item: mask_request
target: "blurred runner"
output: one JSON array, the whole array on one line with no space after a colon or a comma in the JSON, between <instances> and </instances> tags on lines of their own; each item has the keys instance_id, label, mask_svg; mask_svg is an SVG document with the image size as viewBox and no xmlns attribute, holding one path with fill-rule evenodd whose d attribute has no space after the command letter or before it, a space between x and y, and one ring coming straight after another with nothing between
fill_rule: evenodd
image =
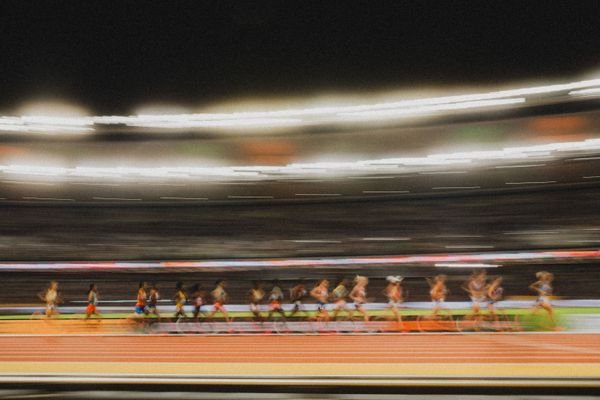
<instances>
[{"instance_id":1,"label":"blurred runner","mask_svg":"<svg viewBox=\"0 0 600 400\"><path fill-rule=\"evenodd\" d=\"M352 310L347 307L347 303L346 299L349 293L348 286L349 283L347 279L342 279L332 292L330 296L334 306L333 319L336 320L338 315L340 311L345 311L347 314L347 318L351 319L352 314Z\"/></svg>"},{"instance_id":2,"label":"blurred runner","mask_svg":"<svg viewBox=\"0 0 600 400\"><path fill-rule=\"evenodd\" d=\"M96 284L92 283L90 285L87 297L88 304L86 310L86 315L85 319L89 319L93 315L100 317L100 313L97 311L98 297L98 292Z\"/></svg>"},{"instance_id":3,"label":"blurred runner","mask_svg":"<svg viewBox=\"0 0 600 400\"><path fill-rule=\"evenodd\" d=\"M223 279L216 282L216 286L211 293L213 300L213 310L209 313L208 318L212 319L214 315L218 312L222 313L227 323L228 322L232 322L224 306L227 302L228 296L227 292L225 291L226 283Z\"/></svg>"},{"instance_id":4,"label":"blurred runner","mask_svg":"<svg viewBox=\"0 0 600 400\"><path fill-rule=\"evenodd\" d=\"M154 283L151 288L147 299L146 314L149 315L155 315L160 322L160 315L158 309L158 302L160 299L160 294L159 290L158 285Z\"/></svg>"},{"instance_id":5,"label":"blurred runner","mask_svg":"<svg viewBox=\"0 0 600 400\"><path fill-rule=\"evenodd\" d=\"M313 298L317 300L317 318L324 321L328 321L330 319L329 314L326 308L328 302L329 294L328 287L329 289L329 280L323 279L311 290L310 294Z\"/></svg>"},{"instance_id":6,"label":"blurred runner","mask_svg":"<svg viewBox=\"0 0 600 400\"><path fill-rule=\"evenodd\" d=\"M250 309L253 315L256 322L261 322L263 321L262 317L260 313L260 306L264 299L265 293L260 282L254 280L253 285L249 292Z\"/></svg>"},{"instance_id":7,"label":"blurred runner","mask_svg":"<svg viewBox=\"0 0 600 400\"><path fill-rule=\"evenodd\" d=\"M386 279L388 284L384 290L383 293L388 300L388 304L387 308L391 310L398 323L402 323L402 319L398 309L404 300L403 295L403 290L401 284L403 277L401 276L388 276Z\"/></svg>"},{"instance_id":8,"label":"blurred runner","mask_svg":"<svg viewBox=\"0 0 600 400\"><path fill-rule=\"evenodd\" d=\"M147 294L146 291L146 282L139 282L136 303L134 313L137 318L143 315L147 315L148 311L146 307Z\"/></svg>"},{"instance_id":9,"label":"blurred runner","mask_svg":"<svg viewBox=\"0 0 600 400\"><path fill-rule=\"evenodd\" d=\"M447 276L441 273L432 279L426 278L427 281L430 286L430 293L431 299L433 303L432 315L437 316L440 311L444 310L450 315L451 315L449 311L445 305L445 300L448 293L449 292L446 286Z\"/></svg>"},{"instance_id":10,"label":"blurred runner","mask_svg":"<svg viewBox=\"0 0 600 400\"><path fill-rule=\"evenodd\" d=\"M283 291L281 289L277 280L274 280L273 285L269 298L270 303L269 306L270 310L268 316L269 321L274 313L276 313L280 315L284 321L286 320L285 313L283 309L282 304L284 297Z\"/></svg>"},{"instance_id":11,"label":"blurred runner","mask_svg":"<svg viewBox=\"0 0 600 400\"><path fill-rule=\"evenodd\" d=\"M296 313L301 312L306 316L306 311L304 306L302 302L308 294L305 285L303 281L301 281L295 286L290 290L290 301L293 305L292 311L287 317L292 317L296 315Z\"/></svg>"},{"instance_id":12,"label":"blurred runner","mask_svg":"<svg viewBox=\"0 0 600 400\"><path fill-rule=\"evenodd\" d=\"M61 300L58 290L58 283L55 281L51 281L48 288L43 292L37 295L41 300L45 302L46 305L45 312L46 317L50 318L59 315L58 306Z\"/></svg>"},{"instance_id":13,"label":"blurred runner","mask_svg":"<svg viewBox=\"0 0 600 400\"><path fill-rule=\"evenodd\" d=\"M497 276L499 277L494 278L490 284L486 288L486 294L489 299L488 308L490 313L496 321L498 320L496 307L496 303L502 300L503 294L503 289L501 285L503 280L502 276Z\"/></svg>"},{"instance_id":14,"label":"blurred runner","mask_svg":"<svg viewBox=\"0 0 600 400\"><path fill-rule=\"evenodd\" d=\"M550 319L551 324L550 328L557 329L552 304L551 306L550 296L552 296L553 288L552 284L554 277L552 273L545 271L536 272L537 281L530 285L529 288L537 292L538 296L533 308L532 314L536 316L540 309L544 309L547 313Z\"/></svg>"},{"instance_id":15,"label":"blurred runner","mask_svg":"<svg viewBox=\"0 0 600 400\"><path fill-rule=\"evenodd\" d=\"M470 294L472 314L469 317L480 322L482 318L481 309L482 305L487 305L487 300L486 279L487 275L485 270L473 272L466 285L461 286L464 290Z\"/></svg>"},{"instance_id":16,"label":"blurred runner","mask_svg":"<svg viewBox=\"0 0 600 400\"><path fill-rule=\"evenodd\" d=\"M176 292L174 297L175 303L175 311L174 318L177 322L182 318L187 318L187 315L185 313L184 307L187 301L187 297L184 291L182 282L176 282Z\"/></svg>"},{"instance_id":17,"label":"blurred runner","mask_svg":"<svg viewBox=\"0 0 600 400\"><path fill-rule=\"evenodd\" d=\"M201 288L199 284L195 284L191 289L191 293L192 301L194 305L193 317L195 322L199 322L199 316L201 313L206 316L202 310L202 306L204 305L204 301L205 293Z\"/></svg>"},{"instance_id":18,"label":"blurred runner","mask_svg":"<svg viewBox=\"0 0 600 400\"><path fill-rule=\"evenodd\" d=\"M368 284L368 278L364 276L357 275L354 281L355 285L349 295L350 299L354 302L355 309L362 314L365 322L369 322L369 316L364 308L364 304L367 302L366 293L367 295L366 288Z\"/></svg>"}]
</instances>

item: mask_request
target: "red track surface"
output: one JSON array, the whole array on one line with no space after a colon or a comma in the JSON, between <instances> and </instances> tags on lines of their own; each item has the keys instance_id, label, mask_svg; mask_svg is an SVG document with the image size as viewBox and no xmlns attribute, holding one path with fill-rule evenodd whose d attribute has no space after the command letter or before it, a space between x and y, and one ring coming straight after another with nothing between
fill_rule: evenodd
<instances>
[{"instance_id":1,"label":"red track surface","mask_svg":"<svg viewBox=\"0 0 600 400\"><path fill-rule=\"evenodd\" d=\"M0 362L15 361L42 361L171 362L294 363L499 363L527 363L532 362L551 363L600 362L600 334L439 334L298 336L124 336L46 336L0 337Z\"/></svg>"}]
</instances>

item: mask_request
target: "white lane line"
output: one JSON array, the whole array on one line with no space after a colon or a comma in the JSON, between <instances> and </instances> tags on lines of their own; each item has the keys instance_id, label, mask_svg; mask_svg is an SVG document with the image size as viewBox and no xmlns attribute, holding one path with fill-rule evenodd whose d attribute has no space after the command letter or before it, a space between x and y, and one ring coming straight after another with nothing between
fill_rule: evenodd
<instances>
[{"instance_id":1,"label":"white lane line","mask_svg":"<svg viewBox=\"0 0 600 400\"><path fill-rule=\"evenodd\" d=\"M228 198L233 199L272 199L275 197L271 196L259 196L249 195L245 196L239 195L230 195L232 196L228 196Z\"/></svg>"},{"instance_id":2,"label":"white lane line","mask_svg":"<svg viewBox=\"0 0 600 400\"><path fill-rule=\"evenodd\" d=\"M406 190L363 190L362 193L365 194L405 194L410 193L410 191Z\"/></svg>"},{"instance_id":3,"label":"white lane line","mask_svg":"<svg viewBox=\"0 0 600 400\"><path fill-rule=\"evenodd\" d=\"M433 237L440 238L480 238L484 236L482 235L437 235Z\"/></svg>"},{"instance_id":4,"label":"white lane line","mask_svg":"<svg viewBox=\"0 0 600 400\"><path fill-rule=\"evenodd\" d=\"M110 197L93 197L94 200L114 201L140 201L143 199L139 198L130 198Z\"/></svg>"},{"instance_id":5,"label":"white lane line","mask_svg":"<svg viewBox=\"0 0 600 400\"><path fill-rule=\"evenodd\" d=\"M595 179L600 178L600 175L595 175L591 176L583 176L583 179Z\"/></svg>"},{"instance_id":6,"label":"white lane line","mask_svg":"<svg viewBox=\"0 0 600 400\"><path fill-rule=\"evenodd\" d=\"M299 196L342 196L342 194L336 193L297 193L294 195Z\"/></svg>"},{"instance_id":7,"label":"white lane line","mask_svg":"<svg viewBox=\"0 0 600 400\"><path fill-rule=\"evenodd\" d=\"M54 201L75 201L74 199L66 198L62 198L44 197L24 196L23 199L26 200L35 200Z\"/></svg>"},{"instance_id":8,"label":"white lane line","mask_svg":"<svg viewBox=\"0 0 600 400\"><path fill-rule=\"evenodd\" d=\"M366 237L361 239L364 241L408 241L412 239L409 237Z\"/></svg>"},{"instance_id":9,"label":"white lane line","mask_svg":"<svg viewBox=\"0 0 600 400\"><path fill-rule=\"evenodd\" d=\"M551 180L549 181L533 181L513 182L507 182L504 184L509 185L527 185L546 184L557 183L557 181Z\"/></svg>"},{"instance_id":10,"label":"white lane line","mask_svg":"<svg viewBox=\"0 0 600 400\"><path fill-rule=\"evenodd\" d=\"M461 249L474 248L487 249L494 248L494 246L492 245L448 245L444 247L450 249Z\"/></svg>"},{"instance_id":11,"label":"white lane line","mask_svg":"<svg viewBox=\"0 0 600 400\"><path fill-rule=\"evenodd\" d=\"M167 196L163 196L165 197L160 197L160 199L165 200L208 200L208 198L204 197L183 197Z\"/></svg>"},{"instance_id":12,"label":"white lane line","mask_svg":"<svg viewBox=\"0 0 600 400\"><path fill-rule=\"evenodd\" d=\"M452 174L465 174L469 171L430 171L428 172L419 172L419 175L433 175Z\"/></svg>"},{"instance_id":13,"label":"white lane line","mask_svg":"<svg viewBox=\"0 0 600 400\"><path fill-rule=\"evenodd\" d=\"M442 187L434 187L431 189L436 190L452 190L471 189L478 189L482 187L478 186L444 186Z\"/></svg>"},{"instance_id":14,"label":"white lane line","mask_svg":"<svg viewBox=\"0 0 600 400\"><path fill-rule=\"evenodd\" d=\"M539 167L546 166L547 164L519 164L515 165L508 165L496 166L493 168L497 169L501 169L520 168Z\"/></svg>"},{"instance_id":15,"label":"white lane line","mask_svg":"<svg viewBox=\"0 0 600 400\"><path fill-rule=\"evenodd\" d=\"M351 179L394 179L402 177L405 177L403 176L349 176L346 178Z\"/></svg>"}]
</instances>

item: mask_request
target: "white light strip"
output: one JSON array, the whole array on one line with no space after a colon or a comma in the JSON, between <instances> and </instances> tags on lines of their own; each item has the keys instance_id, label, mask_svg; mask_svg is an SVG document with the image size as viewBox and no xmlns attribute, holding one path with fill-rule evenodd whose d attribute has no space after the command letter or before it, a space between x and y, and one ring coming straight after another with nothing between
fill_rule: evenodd
<instances>
[{"instance_id":1,"label":"white light strip","mask_svg":"<svg viewBox=\"0 0 600 400\"><path fill-rule=\"evenodd\" d=\"M0 172L9 175L47 176L62 177L121 179L125 178L204 179L234 179L257 180L323 176L350 176L376 174L398 174L398 167L410 167L416 172L426 169L451 165L473 165L476 161L486 165L491 163L508 162L513 168L517 160L529 163L539 157L559 157L559 152L569 151L570 155L583 152L600 152L600 139L589 139L577 142L563 142L540 145L507 148L500 150L467 152L429 155L425 157L413 157L337 162L298 163L281 166L241 166L219 167L165 166L157 167L89 167L85 166L69 167L55 167L43 165L0 165Z\"/></svg>"},{"instance_id":2,"label":"white light strip","mask_svg":"<svg viewBox=\"0 0 600 400\"><path fill-rule=\"evenodd\" d=\"M192 261L166 261L126 262L0 262L0 270L42 270L65 269L154 269L195 268L200 269L221 268L225 269L254 268L314 267L339 266L399 265L411 265L415 264L428 266L435 265L471 265L467 268L478 268L473 265L486 265L484 261L499 262L521 262L526 261L596 259L600 258L600 250L557 250L550 251L506 252L499 253L491 252L486 253L415 255L371 257L329 258L266 259L255 260L243 259Z\"/></svg>"},{"instance_id":3,"label":"white light strip","mask_svg":"<svg viewBox=\"0 0 600 400\"><path fill-rule=\"evenodd\" d=\"M435 267L459 268L496 268L502 266L500 265L495 264L473 263L437 263L436 262Z\"/></svg>"},{"instance_id":4,"label":"white light strip","mask_svg":"<svg viewBox=\"0 0 600 400\"><path fill-rule=\"evenodd\" d=\"M341 117L350 120L371 120L375 118L380 119L385 119L409 117L419 115L426 115L437 112L442 111L464 110L474 108L482 108L494 106L519 104L527 101L522 97L514 98L494 100L483 100L467 102L443 104L437 105L431 105L419 107L394 109L376 110L356 112L349 112L337 113Z\"/></svg>"},{"instance_id":5,"label":"white light strip","mask_svg":"<svg viewBox=\"0 0 600 400\"><path fill-rule=\"evenodd\" d=\"M93 131L95 126L111 126L118 125L166 130L214 128L241 129L287 127L320 124L342 123L353 120L380 122L400 118L443 112L452 112L484 107L501 107L524 103L527 96L550 95L559 95L566 91L571 95L582 95L593 93L600 84L600 79L594 79L568 83L471 94L395 101L360 105L319 107L250 112L217 113L136 115L124 116L58 117L40 116L8 116L0 117L0 132L63 133L84 133Z\"/></svg>"},{"instance_id":6,"label":"white light strip","mask_svg":"<svg viewBox=\"0 0 600 400\"><path fill-rule=\"evenodd\" d=\"M600 87L595 87L597 88L590 88L578 90L573 91L569 92L569 95L574 96L591 96L600 95Z\"/></svg>"}]
</instances>

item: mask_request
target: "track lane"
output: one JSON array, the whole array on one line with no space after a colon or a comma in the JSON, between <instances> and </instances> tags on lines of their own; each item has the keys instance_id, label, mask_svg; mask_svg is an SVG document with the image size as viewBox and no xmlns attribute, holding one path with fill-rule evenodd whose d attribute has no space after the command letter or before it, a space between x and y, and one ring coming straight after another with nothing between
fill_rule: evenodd
<instances>
[{"instance_id":1,"label":"track lane","mask_svg":"<svg viewBox=\"0 0 600 400\"><path fill-rule=\"evenodd\" d=\"M142 362L151 360L158 362L221 363L266 363L270 362L287 363L429 363L433 361L448 363L579 363L600 363L600 334L481 334L456 334L356 335L274 336L75 336L44 336L0 337L0 362L20 361L59 362Z\"/></svg>"}]
</instances>

